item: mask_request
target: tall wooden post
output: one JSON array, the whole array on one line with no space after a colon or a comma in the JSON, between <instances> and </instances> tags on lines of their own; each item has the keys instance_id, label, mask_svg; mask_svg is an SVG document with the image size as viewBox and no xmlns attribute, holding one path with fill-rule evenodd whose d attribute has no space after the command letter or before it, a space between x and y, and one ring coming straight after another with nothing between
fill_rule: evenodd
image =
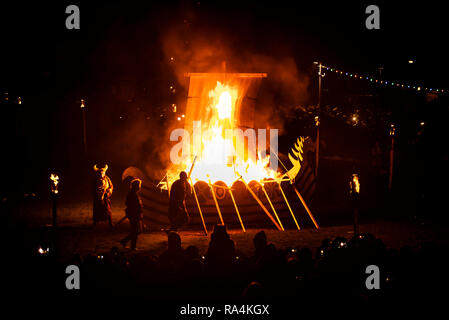
<instances>
[{"instance_id":1,"label":"tall wooden post","mask_svg":"<svg viewBox=\"0 0 449 320\"><path fill-rule=\"evenodd\" d=\"M320 140L319 123L320 125L319 119L319 115L315 116L315 122L317 129L315 157L315 177L319 176L318 175L319 159L319 148ZM321 62L313 62L318 65L318 98L317 111L318 115L320 113L321 101L321 96L322 86L321 82L323 77L322 68L323 66Z\"/></svg>"},{"instance_id":2,"label":"tall wooden post","mask_svg":"<svg viewBox=\"0 0 449 320\"><path fill-rule=\"evenodd\" d=\"M56 227L57 225L57 196L59 196L55 193L52 193L52 223L53 227Z\"/></svg>"},{"instance_id":3,"label":"tall wooden post","mask_svg":"<svg viewBox=\"0 0 449 320\"><path fill-rule=\"evenodd\" d=\"M350 188L350 196L352 201L353 209L353 215L354 231L354 235L358 235L358 221L359 211L360 189L360 183L359 179L358 174L354 173L351 175L350 184L349 182Z\"/></svg>"},{"instance_id":4,"label":"tall wooden post","mask_svg":"<svg viewBox=\"0 0 449 320\"><path fill-rule=\"evenodd\" d=\"M58 187L59 183L59 179L58 175L52 173L50 176L50 182L51 180L50 188L52 203L52 223L53 227L57 227L57 199L59 194Z\"/></svg>"},{"instance_id":5,"label":"tall wooden post","mask_svg":"<svg viewBox=\"0 0 449 320\"><path fill-rule=\"evenodd\" d=\"M87 133L86 114L86 110L85 106L84 99L81 99L81 105L80 107L82 111L83 129L83 145L85 154L87 154Z\"/></svg>"},{"instance_id":6,"label":"tall wooden post","mask_svg":"<svg viewBox=\"0 0 449 320\"><path fill-rule=\"evenodd\" d=\"M391 141L390 154L389 173L388 190L391 191L392 187L393 168L394 160L394 154L395 134L395 128L393 124L392 123L390 130Z\"/></svg>"},{"instance_id":7,"label":"tall wooden post","mask_svg":"<svg viewBox=\"0 0 449 320\"><path fill-rule=\"evenodd\" d=\"M357 235L358 233L358 203L355 203L354 206L354 230L353 228L354 235Z\"/></svg>"},{"instance_id":8,"label":"tall wooden post","mask_svg":"<svg viewBox=\"0 0 449 320\"><path fill-rule=\"evenodd\" d=\"M315 118L315 122L317 129L316 141L316 145L315 166L315 179L318 175L319 159L319 155L320 137L320 131L319 124L320 124L318 115Z\"/></svg>"}]
</instances>

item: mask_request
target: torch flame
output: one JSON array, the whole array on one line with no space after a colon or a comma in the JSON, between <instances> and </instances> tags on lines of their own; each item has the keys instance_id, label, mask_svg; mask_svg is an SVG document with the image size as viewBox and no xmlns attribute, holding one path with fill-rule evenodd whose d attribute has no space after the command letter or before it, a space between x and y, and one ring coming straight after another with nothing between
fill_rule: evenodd
<instances>
[{"instance_id":1,"label":"torch flame","mask_svg":"<svg viewBox=\"0 0 449 320\"><path fill-rule=\"evenodd\" d=\"M353 182L354 192L358 194L360 193L360 186L359 179L357 174L353 174Z\"/></svg>"},{"instance_id":2,"label":"torch flame","mask_svg":"<svg viewBox=\"0 0 449 320\"><path fill-rule=\"evenodd\" d=\"M58 193L58 189L59 177L58 175L52 173L50 176L50 180L53 182L52 189L51 187L52 192L56 194Z\"/></svg>"}]
</instances>

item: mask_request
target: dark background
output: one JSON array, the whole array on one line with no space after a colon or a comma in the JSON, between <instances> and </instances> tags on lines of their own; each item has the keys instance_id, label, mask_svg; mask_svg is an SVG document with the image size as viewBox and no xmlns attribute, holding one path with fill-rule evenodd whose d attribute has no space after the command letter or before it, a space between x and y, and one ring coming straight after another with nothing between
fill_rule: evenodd
<instances>
[{"instance_id":1,"label":"dark background","mask_svg":"<svg viewBox=\"0 0 449 320\"><path fill-rule=\"evenodd\" d=\"M314 139L314 113L303 112L317 104L317 71L313 61L322 61L325 65L390 81L401 81L418 86L448 89L445 11L439 4L427 1L418 5L403 1L347 2L250 2L230 1L214 3L195 1L134 2L130 1L92 2L85 1L32 3L16 1L1 5L0 27L2 57L0 61L1 124L3 172L0 189L2 197L12 197L31 192L47 198L50 171L61 175L61 186L66 194L86 194L85 181L94 163L107 162L111 167L109 173L116 182L127 166L149 167L147 172L159 179L158 170L164 168L164 160L159 157L163 133L177 121L170 111L170 104L177 103L181 113L186 97L186 84L179 75L184 71L212 71L220 68L221 61L226 60L230 72L268 72L268 78L261 87L260 108L261 122L273 119L282 132L280 149L285 153L298 135L309 135ZM356 169L368 183L367 192L386 189L386 175L372 170L370 150L377 140L382 150L382 168L388 167L389 125L395 123L397 130L395 174L396 198L403 209L438 216L446 190L448 153L446 140L447 94L434 95L423 92L376 86L364 81L351 80L328 72L323 80L323 93L321 107L322 167L319 194L336 204L346 192L349 175ZM65 7L71 4L79 5L81 15L81 30L65 29ZM380 7L380 30L366 30L365 7L374 3ZM86 99L88 153L83 152L80 99ZM362 123L354 126L343 117L358 111ZM341 114L329 111L336 106ZM345 160L325 160L337 156ZM169 90L170 84L176 88L176 93ZM23 104L15 103L20 95Z\"/></svg>"}]
</instances>

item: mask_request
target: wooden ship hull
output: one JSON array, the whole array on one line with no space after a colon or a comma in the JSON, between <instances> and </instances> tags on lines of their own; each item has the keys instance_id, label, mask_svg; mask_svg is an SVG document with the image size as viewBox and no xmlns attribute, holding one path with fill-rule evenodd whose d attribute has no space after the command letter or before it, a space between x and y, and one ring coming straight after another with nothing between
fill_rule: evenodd
<instances>
[{"instance_id":1,"label":"wooden ship hull","mask_svg":"<svg viewBox=\"0 0 449 320\"><path fill-rule=\"evenodd\" d=\"M232 187L234 197L242 221L240 222L235 206L228 192L220 188L213 188L224 223L231 229L245 228L276 228L262 207L247 190L244 184L237 181ZM287 199L288 205L276 182L265 184L265 188L268 198L258 183L252 180L248 185L260 200L265 208L274 217L278 216L284 229L293 229L314 226L303 204L295 192L293 186L288 182L282 182L281 186ZM144 207L143 215L146 223L155 228L165 227L169 225L168 215L168 191L156 187L147 177L143 181L141 194ZM195 185L195 190L197 194L199 204L207 229L211 230L214 225L220 222L217 206L213 198L209 185L199 180ZM315 191L315 179L311 167L306 167L296 179L295 188L300 191L305 202L309 204ZM186 207L190 217L189 228L196 229L203 229L203 226L198 206L193 193L186 200ZM296 221L292 217L292 211Z\"/></svg>"}]
</instances>

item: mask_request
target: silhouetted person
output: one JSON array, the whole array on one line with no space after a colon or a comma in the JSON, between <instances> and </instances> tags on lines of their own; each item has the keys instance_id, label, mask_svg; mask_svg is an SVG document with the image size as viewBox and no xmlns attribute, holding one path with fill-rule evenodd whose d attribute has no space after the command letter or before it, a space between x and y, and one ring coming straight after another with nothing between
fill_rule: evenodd
<instances>
[{"instance_id":1,"label":"silhouetted person","mask_svg":"<svg viewBox=\"0 0 449 320\"><path fill-rule=\"evenodd\" d=\"M178 227L183 225L188 222L189 219L185 204L185 199L188 194L190 194L190 185L187 180L187 174L183 170L180 174L180 179L176 180L172 185L170 191L169 206L168 213L168 217L170 221L170 229L167 231L176 231Z\"/></svg>"},{"instance_id":2,"label":"silhouetted person","mask_svg":"<svg viewBox=\"0 0 449 320\"><path fill-rule=\"evenodd\" d=\"M235 250L235 245L233 240L232 240L227 232L225 225L215 225L213 233L211 235L211 240L208 248L206 260L208 266L213 269L220 269L224 270L231 265L234 261L236 255Z\"/></svg>"},{"instance_id":3,"label":"silhouetted person","mask_svg":"<svg viewBox=\"0 0 449 320\"><path fill-rule=\"evenodd\" d=\"M139 195L139 192L141 188L141 179L134 179L131 183L131 187L126 199L126 207L125 211L131 227L129 235L119 242L124 246L131 240L131 250L135 250L136 246L137 238L140 231L140 224L142 216L142 201Z\"/></svg>"},{"instance_id":4,"label":"silhouetted person","mask_svg":"<svg viewBox=\"0 0 449 320\"><path fill-rule=\"evenodd\" d=\"M113 190L113 185L110 178L106 174L108 167L107 163L104 166L99 168L95 164L94 167L95 175L93 187L93 221L94 227L97 222L104 221L108 221L110 226L112 227L111 214L112 216L111 207L111 198Z\"/></svg>"},{"instance_id":5,"label":"silhouetted person","mask_svg":"<svg viewBox=\"0 0 449 320\"><path fill-rule=\"evenodd\" d=\"M254 246L255 250L253 261L256 262L262 257L265 251L267 244L267 239L266 235L264 231L260 231L254 236L253 241Z\"/></svg>"},{"instance_id":6,"label":"silhouetted person","mask_svg":"<svg viewBox=\"0 0 449 320\"><path fill-rule=\"evenodd\" d=\"M186 257L188 261L191 261L196 260L201 258L198 247L191 245L185 249L185 251Z\"/></svg>"},{"instance_id":7,"label":"silhouetted person","mask_svg":"<svg viewBox=\"0 0 449 320\"><path fill-rule=\"evenodd\" d=\"M249 299L259 299L264 297L264 288L259 282L253 281L246 287L242 293L242 297Z\"/></svg>"},{"instance_id":8,"label":"silhouetted person","mask_svg":"<svg viewBox=\"0 0 449 320\"><path fill-rule=\"evenodd\" d=\"M168 232L168 247L166 251L162 253L159 257L159 261L163 266L167 268L171 271L174 271L184 264L186 261L186 255L181 245L181 237L175 232Z\"/></svg>"}]
</instances>

